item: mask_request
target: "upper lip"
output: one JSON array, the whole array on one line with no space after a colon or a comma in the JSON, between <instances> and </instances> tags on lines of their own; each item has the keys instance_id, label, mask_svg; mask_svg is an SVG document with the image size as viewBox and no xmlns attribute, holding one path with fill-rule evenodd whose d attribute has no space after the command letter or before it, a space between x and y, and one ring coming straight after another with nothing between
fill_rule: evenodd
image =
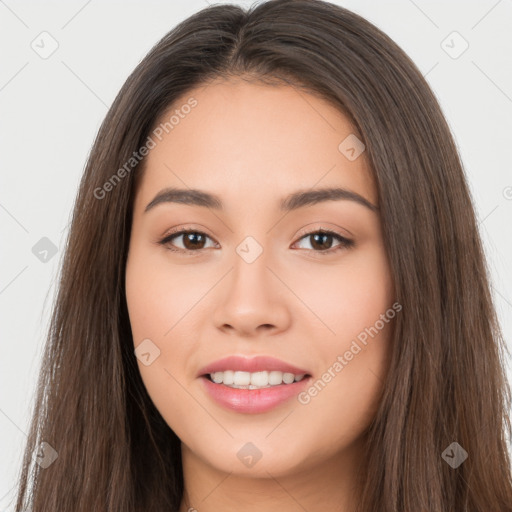
<instances>
[{"instance_id":1,"label":"upper lip","mask_svg":"<svg viewBox=\"0 0 512 512\"><path fill-rule=\"evenodd\" d=\"M213 362L202 368L199 372L199 376L217 372L222 372L228 370L249 372L251 373L261 371L280 371L284 373L291 373L297 375L308 374L307 371L278 359L272 357L266 356L244 357L240 356L229 356Z\"/></svg>"}]
</instances>

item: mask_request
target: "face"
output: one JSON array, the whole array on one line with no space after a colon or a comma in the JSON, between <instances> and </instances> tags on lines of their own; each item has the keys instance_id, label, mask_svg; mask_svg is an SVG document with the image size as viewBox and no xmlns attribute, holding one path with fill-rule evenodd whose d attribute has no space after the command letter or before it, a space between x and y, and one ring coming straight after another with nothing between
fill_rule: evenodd
<instances>
[{"instance_id":1,"label":"face","mask_svg":"<svg viewBox=\"0 0 512 512\"><path fill-rule=\"evenodd\" d=\"M339 461L359 444L377 409L387 368L390 335L395 314L393 290L378 212L364 203L378 207L378 199L364 151L358 156L357 134L344 115L326 101L290 86L271 86L235 80L215 83L187 92L162 119L164 123L178 109L171 129L157 131L146 160L145 171L136 193L126 276L127 302L139 370L150 397L165 420L181 440L184 453L216 470L251 476L286 475ZM292 194L338 188L346 191L319 201L285 201ZM214 201L175 194L161 194L170 187L188 192L192 189L216 196ZM229 356L239 356L213 367L207 367ZM213 381L203 375L211 372Z\"/></svg>"}]
</instances>

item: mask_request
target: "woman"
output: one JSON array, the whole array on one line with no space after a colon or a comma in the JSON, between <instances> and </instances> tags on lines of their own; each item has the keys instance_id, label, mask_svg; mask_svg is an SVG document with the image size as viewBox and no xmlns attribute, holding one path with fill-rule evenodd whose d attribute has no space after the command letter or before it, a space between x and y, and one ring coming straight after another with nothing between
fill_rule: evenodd
<instances>
[{"instance_id":1,"label":"woman","mask_svg":"<svg viewBox=\"0 0 512 512\"><path fill-rule=\"evenodd\" d=\"M502 364L503 341L489 291L489 280L467 183L454 142L437 101L417 68L396 44L369 22L341 7L315 0L274 0L245 11L235 6L210 6L179 24L151 50L125 83L98 133L77 196L24 463L16 511L31 503L33 510L211 511L215 510L466 511L512 511L512 484L505 435L510 436L510 394Z\"/></svg>"}]
</instances>

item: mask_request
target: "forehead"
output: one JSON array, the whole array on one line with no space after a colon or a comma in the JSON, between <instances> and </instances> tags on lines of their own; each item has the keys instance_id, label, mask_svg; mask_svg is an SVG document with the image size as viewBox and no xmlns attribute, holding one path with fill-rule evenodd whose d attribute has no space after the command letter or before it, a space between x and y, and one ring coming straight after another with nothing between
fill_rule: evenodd
<instances>
[{"instance_id":1,"label":"forehead","mask_svg":"<svg viewBox=\"0 0 512 512\"><path fill-rule=\"evenodd\" d=\"M173 186L203 189L222 194L225 203L245 201L257 202L273 196L280 198L293 190L333 186L341 186L360 194L373 203L377 203L376 193L364 151L354 160L349 160L339 144L358 135L346 116L329 102L290 85L269 85L232 79L228 81L218 81L192 89L175 101L154 126L152 138L155 144L147 156L138 194L147 202L162 188Z\"/></svg>"}]
</instances>

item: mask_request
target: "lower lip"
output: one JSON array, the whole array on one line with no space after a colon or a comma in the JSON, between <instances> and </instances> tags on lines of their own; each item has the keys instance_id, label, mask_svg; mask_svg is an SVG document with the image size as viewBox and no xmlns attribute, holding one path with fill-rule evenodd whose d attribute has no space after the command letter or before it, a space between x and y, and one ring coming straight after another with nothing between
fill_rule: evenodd
<instances>
[{"instance_id":1,"label":"lower lip","mask_svg":"<svg viewBox=\"0 0 512 512\"><path fill-rule=\"evenodd\" d=\"M262 413L270 410L287 401L298 394L307 384L311 377L305 377L300 381L289 384L283 384L266 388L256 389L238 389L215 383L203 375L201 379L207 392L215 402L228 409L241 413Z\"/></svg>"}]
</instances>

